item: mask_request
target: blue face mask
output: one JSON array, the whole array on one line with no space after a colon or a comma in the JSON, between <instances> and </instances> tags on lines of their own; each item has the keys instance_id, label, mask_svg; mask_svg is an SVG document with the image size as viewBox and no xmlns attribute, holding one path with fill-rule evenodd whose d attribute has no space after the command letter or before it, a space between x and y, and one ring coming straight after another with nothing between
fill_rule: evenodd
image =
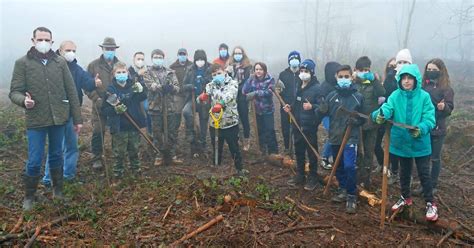
<instances>
[{"instance_id":1,"label":"blue face mask","mask_svg":"<svg viewBox=\"0 0 474 248\"><path fill-rule=\"evenodd\" d=\"M115 77L116 81L123 84L123 82L126 82L128 78L128 74L126 73L117 73L119 74L115 74Z\"/></svg>"},{"instance_id":2,"label":"blue face mask","mask_svg":"<svg viewBox=\"0 0 474 248\"><path fill-rule=\"evenodd\" d=\"M213 82L215 82L217 84L221 84L223 83L225 79L225 75L223 74L219 74L213 77Z\"/></svg>"},{"instance_id":3,"label":"blue face mask","mask_svg":"<svg viewBox=\"0 0 474 248\"><path fill-rule=\"evenodd\" d=\"M182 63L186 62L187 58L187 56L185 55L178 55L178 61Z\"/></svg>"},{"instance_id":4,"label":"blue face mask","mask_svg":"<svg viewBox=\"0 0 474 248\"><path fill-rule=\"evenodd\" d=\"M373 73L369 71L370 72L357 72L357 75L360 79L365 80L373 81L374 79L374 75Z\"/></svg>"},{"instance_id":5,"label":"blue face mask","mask_svg":"<svg viewBox=\"0 0 474 248\"><path fill-rule=\"evenodd\" d=\"M289 65L294 68L295 68L299 67L300 63L301 62L297 59L292 59L289 61Z\"/></svg>"},{"instance_id":6,"label":"blue face mask","mask_svg":"<svg viewBox=\"0 0 474 248\"><path fill-rule=\"evenodd\" d=\"M221 58L226 58L228 55L228 51L226 50L219 50L219 54Z\"/></svg>"},{"instance_id":7,"label":"blue face mask","mask_svg":"<svg viewBox=\"0 0 474 248\"><path fill-rule=\"evenodd\" d=\"M234 60L238 62L240 62L242 60L243 56L242 54L234 54Z\"/></svg>"},{"instance_id":8,"label":"blue face mask","mask_svg":"<svg viewBox=\"0 0 474 248\"><path fill-rule=\"evenodd\" d=\"M104 50L103 55L105 59L110 61L111 59L112 61L115 56L115 51L105 51Z\"/></svg>"},{"instance_id":9,"label":"blue face mask","mask_svg":"<svg viewBox=\"0 0 474 248\"><path fill-rule=\"evenodd\" d=\"M152 61L155 66L162 67L164 63L164 59L162 58L153 58Z\"/></svg>"},{"instance_id":10,"label":"blue face mask","mask_svg":"<svg viewBox=\"0 0 474 248\"><path fill-rule=\"evenodd\" d=\"M344 89L349 88L351 84L351 80L350 79L342 78L343 79L338 79L337 83L339 87Z\"/></svg>"}]
</instances>

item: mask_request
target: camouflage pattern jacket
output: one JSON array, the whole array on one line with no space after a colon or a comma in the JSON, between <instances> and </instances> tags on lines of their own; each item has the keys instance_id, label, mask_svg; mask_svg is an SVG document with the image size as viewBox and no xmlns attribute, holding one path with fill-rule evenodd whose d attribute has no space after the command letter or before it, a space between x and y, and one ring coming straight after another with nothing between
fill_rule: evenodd
<instances>
[{"instance_id":1,"label":"camouflage pattern jacket","mask_svg":"<svg viewBox=\"0 0 474 248\"><path fill-rule=\"evenodd\" d=\"M175 96L180 90L178 81L176 75L174 71L170 69L165 67L160 67L152 66L147 68L147 70L144 75L144 82L148 90L147 98L149 102L149 106L148 110L149 114L161 114L163 106L165 106L168 114L173 113L178 113L180 111L175 103ZM164 93L163 90L166 85L172 85L172 91Z\"/></svg>"},{"instance_id":2,"label":"camouflage pattern jacket","mask_svg":"<svg viewBox=\"0 0 474 248\"><path fill-rule=\"evenodd\" d=\"M239 117L237 107L238 81L233 80L231 77L227 76L226 77L223 84L216 84L215 82L211 82L206 85L206 93L210 96L211 102L211 107L218 103L223 103L223 114L219 124L219 129L224 129L232 127L239 124ZM213 118L209 118L209 125L214 128L214 122ZM217 120L219 113L212 113Z\"/></svg>"}]
</instances>

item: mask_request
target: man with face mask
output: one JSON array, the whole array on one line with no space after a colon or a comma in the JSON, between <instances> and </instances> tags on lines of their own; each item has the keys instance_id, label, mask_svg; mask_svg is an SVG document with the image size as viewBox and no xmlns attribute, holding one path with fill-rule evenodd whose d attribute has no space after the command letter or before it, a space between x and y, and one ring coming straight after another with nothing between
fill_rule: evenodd
<instances>
[{"instance_id":1,"label":"man with face mask","mask_svg":"<svg viewBox=\"0 0 474 248\"><path fill-rule=\"evenodd\" d=\"M35 194L40 177L46 139L48 139L49 168L53 187L53 197L57 199L63 198L63 161L62 144L64 137L65 125L72 115L72 124L76 134L81 130L82 122L78 94L66 60L56 54L51 50L52 40L52 33L48 28L38 27L33 31L32 46L25 56L15 62L10 89L9 97L13 103L25 109L26 117L26 134L28 142L28 159L23 179L25 190L25 196L23 204L23 210L31 210L36 199Z\"/></svg>"},{"instance_id":2,"label":"man with face mask","mask_svg":"<svg viewBox=\"0 0 474 248\"><path fill-rule=\"evenodd\" d=\"M286 103L290 103L294 102L296 94L296 85L300 84L301 80L299 77L299 68L301 60L300 52L295 51L291 51L288 56L288 67L283 71L279 74L279 78L275 86L276 90L279 92L283 99ZM284 144L286 154L289 155L290 142L290 120L288 115L283 109L284 105L280 107L281 122L281 126Z\"/></svg>"},{"instance_id":3,"label":"man with face mask","mask_svg":"<svg viewBox=\"0 0 474 248\"><path fill-rule=\"evenodd\" d=\"M191 153L193 157L197 157L205 151L206 147L206 136L207 136L209 113L208 113L210 106L208 101L203 101L199 103L193 103L194 99L192 99L192 92L194 89L194 96L196 97L203 93L208 82L212 80L210 69L210 65L207 61L207 56L204 50L199 49L194 52L194 62L184 79L182 90L186 95L186 103L183 109L183 116L185 120L186 132L186 139L191 145ZM193 104L195 105L196 114L199 118L199 130L194 130L193 119Z\"/></svg>"},{"instance_id":4,"label":"man with face mask","mask_svg":"<svg viewBox=\"0 0 474 248\"><path fill-rule=\"evenodd\" d=\"M183 87L184 79L187 73L190 69L190 67L194 64L187 58L188 54L186 49L181 47L178 51L177 55L177 59L174 63L170 65L170 69L174 70L177 77L180 89ZM178 122L178 126L180 126L181 120L181 114L183 110L185 103L185 94L182 90L177 94L175 96L175 102L177 105L177 109L180 114L179 117Z\"/></svg>"},{"instance_id":5,"label":"man with face mask","mask_svg":"<svg viewBox=\"0 0 474 248\"><path fill-rule=\"evenodd\" d=\"M149 105L148 112L152 120L152 132L154 141L161 153L156 156L155 163L156 166L162 165L164 160L166 165L170 161L174 164L181 164L182 160L178 159L176 155L176 151L178 123L181 113L179 112L175 103L175 96L180 90L179 83L174 71L165 67L164 62L165 55L163 51L159 49L152 50L151 56L153 65L148 69L144 76L144 80L145 84L148 89L148 97ZM167 121L167 127L165 130L164 120L163 116L166 114Z\"/></svg>"},{"instance_id":6,"label":"man with face mask","mask_svg":"<svg viewBox=\"0 0 474 248\"><path fill-rule=\"evenodd\" d=\"M101 45L98 46L102 48L102 55L97 59L93 61L89 64L87 69L90 74L95 77L95 80L97 87L94 91L86 92L87 96L93 101L92 114L92 122L93 132L91 141L91 145L93 156L92 160L93 162L92 167L96 169L102 168L103 137L105 133L106 117L102 112L103 103L106 99L106 90L112 81L113 77L112 70L114 65L119 61L115 55L116 49L120 47L116 43L114 38L106 37Z\"/></svg>"},{"instance_id":7,"label":"man with face mask","mask_svg":"<svg viewBox=\"0 0 474 248\"><path fill-rule=\"evenodd\" d=\"M68 67L72 75L75 84L80 105L82 106L83 98L83 91L92 91L96 88L94 79L90 74L77 64L76 55L76 44L72 41L63 41L56 53L64 58L67 62ZM65 127L65 134L63 146L64 156L64 166L63 170L64 180L71 181L75 178L78 158L79 158L78 141L78 135L74 132L74 128L72 118L70 118ZM49 170L49 159L47 159L45 173L43 180L44 186L51 187L51 180Z\"/></svg>"}]
</instances>

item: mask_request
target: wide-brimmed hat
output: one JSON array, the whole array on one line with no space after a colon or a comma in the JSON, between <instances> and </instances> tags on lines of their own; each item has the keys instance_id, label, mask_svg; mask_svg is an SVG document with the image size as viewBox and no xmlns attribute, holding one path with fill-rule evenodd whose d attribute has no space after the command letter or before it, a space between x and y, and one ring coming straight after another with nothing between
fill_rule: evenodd
<instances>
[{"instance_id":1,"label":"wide-brimmed hat","mask_svg":"<svg viewBox=\"0 0 474 248\"><path fill-rule=\"evenodd\" d=\"M99 44L100 47L105 48L119 48L116 43L114 38L110 37L106 37L105 39L104 37L104 40L102 44Z\"/></svg>"}]
</instances>

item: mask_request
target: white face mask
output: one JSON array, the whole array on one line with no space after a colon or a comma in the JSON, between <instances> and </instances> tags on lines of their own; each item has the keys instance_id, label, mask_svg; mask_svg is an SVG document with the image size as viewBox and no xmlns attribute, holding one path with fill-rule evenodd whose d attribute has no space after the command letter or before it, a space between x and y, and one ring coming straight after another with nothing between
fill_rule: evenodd
<instances>
[{"instance_id":1,"label":"white face mask","mask_svg":"<svg viewBox=\"0 0 474 248\"><path fill-rule=\"evenodd\" d=\"M306 72L303 72L299 74L300 79L303 81L309 81L311 79L311 75L310 74Z\"/></svg>"},{"instance_id":2,"label":"white face mask","mask_svg":"<svg viewBox=\"0 0 474 248\"><path fill-rule=\"evenodd\" d=\"M203 60L197 60L195 63L197 67L201 68L202 67L205 65L205 61Z\"/></svg>"},{"instance_id":3,"label":"white face mask","mask_svg":"<svg viewBox=\"0 0 474 248\"><path fill-rule=\"evenodd\" d=\"M50 43L46 41L40 41L42 42L37 42L35 45L35 49L41 53L46 54L51 48L51 43Z\"/></svg>"},{"instance_id":4,"label":"white face mask","mask_svg":"<svg viewBox=\"0 0 474 248\"><path fill-rule=\"evenodd\" d=\"M136 59L135 64L137 68L142 68L145 64L144 60L137 60Z\"/></svg>"},{"instance_id":5,"label":"white face mask","mask_svg":"<svg viewBox=\"0 0 474 248\"><path fill-rule=\"evenodd\" d=\"M76 56L74 52L70 51L71 52L67 52L62 56L67 60L65 61L70 62L74 61L75 57Z\"/></svg>"}]
</instances>

